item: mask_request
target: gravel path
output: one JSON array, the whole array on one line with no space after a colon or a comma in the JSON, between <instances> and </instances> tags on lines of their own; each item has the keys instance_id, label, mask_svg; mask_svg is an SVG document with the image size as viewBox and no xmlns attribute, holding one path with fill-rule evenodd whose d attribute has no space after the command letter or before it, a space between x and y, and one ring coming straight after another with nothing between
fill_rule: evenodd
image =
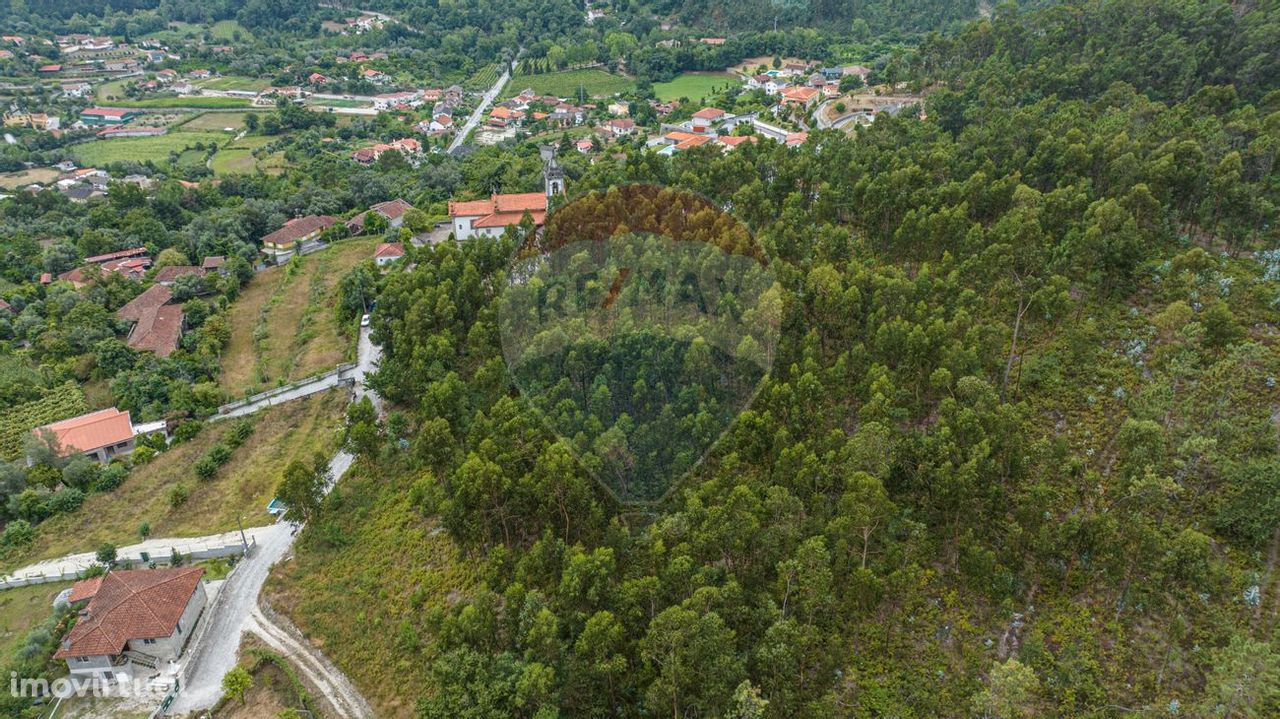
<instances>
[{"instance_id":1,"label":"gravel path","mask_svg":"<svg viewBox=\"0 0 1280 719\"><path fill-rule=\"evenodd\" d=\"M190 713L211 707L222 696L221 679L236 663L242 633L250 629L274 646L277 641L288 648L290 655L306 657L296 665L304 676L325 692L327 698L347 717L372 716L366 713L344 713L367 711L368 705L348 679L316 650L295 639L287 645L278 634L290 635L263 618L258 606L258 597L272 566L285 556L293 545L298 527L281 521L258 537L258 545L251 555L242 560L222 588L214 610L206 615L204 632L195 640L182 664L183 687L170 710L170 714ZM368 328L362 328L358 344L358 359L355 373L357 398L366 394L380 407L380 398L365 388L364 376L375 369L382 350L371 342ZM325 489L326 494L351 466L354 457L341 449L328 464L329 482Z\"/></svg>"}]
</instances>

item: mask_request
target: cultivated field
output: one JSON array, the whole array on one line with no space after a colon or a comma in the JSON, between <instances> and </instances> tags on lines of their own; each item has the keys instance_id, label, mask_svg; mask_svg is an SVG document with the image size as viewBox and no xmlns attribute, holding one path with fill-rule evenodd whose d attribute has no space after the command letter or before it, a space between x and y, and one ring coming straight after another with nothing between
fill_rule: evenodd
<instances>
[{"instance_id":1,"label":"cultivated field","mask_svg":"<svg viewBox=\"0 0 1280 719\"><path fill-rule=\"evenodd\" d=\"M223 76L197 82L192 84L212 90L233 90L260 91L270 86L270 81L263 78L255 78L239 76Z\"/></svg>"},{"instance_id":2,"label":"cultivated field","mask_svg":"<svg viewBox=\"0 0 1280 719\"><path fill-rule=\"evenodd\" d=\"M272 498L285 468L294 458L309 462L316 452L335 452L346 393L333 390L264 410L250 417L255 430L211 480L199 480L191 467L234 426L235 420L208 424L194 440L173 446L146 465L135 467L124 482L113 491L90 495L76 512L53 517L38 525L32 546L4 557L3 567L10 568L71 553L92 551L104 541L122 546L140 541L139 524L149 522L152 537L197 536L235 530L238 516L250 527L272 522L265 509ZM170 507L169 492L180 483L190 492L187 501L177 508Z\"/></svg>"},{"instance_id":3,"label":"cultivated field","mask_svg":"<svg viewBox=\"0 0 1280 719\"><path fill-rule=\"evenodd\" d=\"M160 97L137 100L131 99L124 99L113 101L112 106L130 108L176 108L221 109L244 108L251 107L251 100L247 98L190 96L192 97Z\"/></svg>"},{"instance_id":4,"label":"cultivated field","mask_svg":"<svg viewBox=\"0 0 1280 719\"><path fill-rule=\"evenodd\" d=\"M245 112L233 111L211 111L197 115L190 120L182 124L183 130L190 131L224 131L228 128L238 131L244 127Z\"/></svg>"},{"instance_id":5,"label":"cultivated field","mask_svg":"<svg viewBox=\"0 0 1280 719\"><path fill-rule=\"evenodd\" d=\"M354 356L354 327L340 329L333 312L337 283L343 274L358 263L371 257L377 242L374 238L360 238L340 242L319 252L301 258L299 267L287 265L258 272L231 308L230 323L233 333L222 360L221 386L232 396L251 394L330 369Z\"/></svg>"},{"instance_id":6,"label":"cultivated field","mask_svg":"<svg viewBox=\"0 0 1280 719\"><path fill-rule=\"evenodd\" d=\"M558 97L576 97L580 88L590 97L604 98L634 88L634 82L629 78L613 74L597 69L586 69L531 75L516 75L507 86L507 94L514 95L529 87L541 95L552 95Z\"/></svg>"},{"instance_id":7,"label":"cultivated field","mask_svg":"<svg viewBox=\"0 0 1280 719\"><path fill-rule=\"evenodd\" d=\"M722 90L742 85L741 81L737 76L726 73L684 73L669 82L653 84L653 89L658 99L665 102L683 99L698 102Z\"/></svg>"},{"instance_id":8,"label":"cultivated field","mask_svg":"<svg viewBox=\"0 0 1280 719\"><path fill-rule=\"evenodd\" d=\"M227 141L226 133L181 131L153 137L107 139L95 140L73 146L72 151L80 164L87 166L101 165L119 161L139 161L168 162L171 153L181 153L199 143L207 145L211 143L218 144Z\"/></svg>"},{"instance_id":9,"label":"cultivated field","mask_svg":"<svg viewBox=\"0 0 1280 719\"><path fill-rule=\"evenodd\" d=\"M273 153L259 161L252 153L257 149L271 142L273 138L262 136L247 136L233 142L219 150L212 160L211 167L216 175L236 174L250 174L260 169L269 174L278 174L284 171L288 164L280 152Z\"/></svg>"},{"instance_id":10,"label":"cultivated field","mask_svg":"<svg viewBox=\"0 0 1280 719\"><path fill-rule=\"evenodd\" d=\"M52 168L34 168L14 172L0 173L0 188L13 189L34 183L46 184L57 179L59 172Z\"/></svg>"}]
</instances>

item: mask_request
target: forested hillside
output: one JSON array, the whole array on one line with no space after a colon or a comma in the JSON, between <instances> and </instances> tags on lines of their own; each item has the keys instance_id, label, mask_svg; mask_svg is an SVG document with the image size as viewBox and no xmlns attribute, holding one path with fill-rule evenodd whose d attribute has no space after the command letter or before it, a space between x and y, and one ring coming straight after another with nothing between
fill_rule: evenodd
<instances>
[{"instance_id":1,"label":"forested hillside","mask_svg":"<svg viewBox=\"0 0 1280 719\"><path fill-rule=\"evenodd\" d=\"M278 581L277 597L292 597L294 617L390 716L453 717L1263 717L1280 715L1280 397L1276 323L1280 318L1280 86L1275 49L1280 12L1276 2L1103 0L984 20L925 46L911 71L929 95L922 112L882 118L853 134L814 131L799 149L761 141L728 154L709 147L665 157L639 152L591 165L568 185L582 218L605 212L623 184L639 181L694 191L727 208L756 234L782 289L777 357L759 393L703 462L656 508L623 507L594 481L573 438L557 439L511 381L500 343L499 308L510 259L527 239L528 226L502 240L410 250L416 269L389 275L374 314L375 339L386 349L375 383L403 412L375 428L366 414L352 418L357 468L302 533L297 558ZM578 421L608 426L616 417L588 403ZM633 449L643 440L622 427L608 450Z\"/></svg>"}]
</instances>

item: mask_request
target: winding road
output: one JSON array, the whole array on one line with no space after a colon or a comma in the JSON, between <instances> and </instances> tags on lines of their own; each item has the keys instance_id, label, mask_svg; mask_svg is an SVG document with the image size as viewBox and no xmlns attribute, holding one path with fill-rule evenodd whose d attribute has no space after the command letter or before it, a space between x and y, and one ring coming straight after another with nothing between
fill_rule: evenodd
<instances>
[{"instance_id":1,"label":"winding road","mask_svg":"<svg viewBox=\"0 0 1280 719\"><path fill-rule=\"evenodd\" d=\"M236 570L221 587L213 609L204 620L204 628L181 663L182 688L170 710L170 714L190 713L211 707L222 695L221 679L236 663L238 649L244 632L251 629L274 647L280 640L264 620L258 606L258 599L271 567L289 552L300 528L286 522L279 522L255 535L258 547L237 565ZM368 715L368 705L345 676L325 660L323 671L317 670L319 652L308 650L308 661L298 661L298 668L344 716L359 719ZM369 335L369 327L361 328L358 344L358 360L354 374L356 399L367 395L380 408L380 399L365 386L365 375L376 368L382 349L373 343ZM328 464L327 494L352 464L354 457L345 450L339 450ZM295 640L292 653L296 653L302 643Z\"/></svg>"}]
</instances>

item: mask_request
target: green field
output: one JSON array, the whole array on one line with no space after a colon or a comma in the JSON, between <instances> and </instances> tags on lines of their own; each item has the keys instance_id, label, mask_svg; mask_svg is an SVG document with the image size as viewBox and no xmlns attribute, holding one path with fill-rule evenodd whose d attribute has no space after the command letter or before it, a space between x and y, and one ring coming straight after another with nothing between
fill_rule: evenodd
<instances>
[{"instance_id":1,"label":"green field","mask_svg":"<svg viewBox=\"0 0 1280 719\"><path fill-rule=\"evenodd\" d=\"M182 108L215 109L246 108L251 106L251 100L247 98L215 97L164 97L139 100L118 100L113 102L113 106L128 108Z\"/></svg>"},{"instance_id":2,"label":"green field","mask_svg":"<svg viewBox=\"0 0 1280 719\"><path fill-rule=\"evenodd\" d=\"M95 140L71 147L72 152L80 163L87 166L100 165L121 161L140 161L167 162L171 152L181 153L199 143L214 143L219 144L227 140L225 133L211 132L172 132L165 135L150 137Z\"/></svg>"},{"instance_id":3,"label":"green field","mask_svg":"<svg viewBox=\"0 0 1280 719\"><path fill-rule=\"evenodd\" d=\"M185 131L224 131L228 128L238 131L243 128L245 113L221 111L223 112L208 112L202 113L181 124L181 128Z\"/></svg>"},{"instance_id":4,"label":"green field","mask_svg":"<svg viewBox=\"0 0 1280 719\"><path fill-rule=\"evenodd\" d=\"M0 657L8 659L22 643L28 631L53 615L52 601L59 592L70 586L71 582L56 582L4 590L0 592Z\"/></svg>"},{"instance_id":5,"label":"green field","mask_svg":"<svg viewBox=\"0 0 1280 719\"><path fill-rule=\"evenodd\" d=\"M100 102L109 100L115 98L124 98L124 85L128 83L132 78L109 81L102 84L97 87L95 97Z\"/></svg>"},{"instance_id":6,"label":"green field","mask_svg":"<svg viewBox=\"0 0 1280 719\"><path fill-rule=\"evenodd\" d=\"M575 97L581 87L588 96L600 98L627 91L634 87L634 83L631 79L596 69L588 69L531 75L520 75L513 78L507 87L508 95L514 95L529 87L541 95L551 95L559 97Z\"/></svg>"},{"instance_id":7,"label":"green field","mask_svg":"<svg viewBox=\"0 0 1280 719\"><path fill-rule=\"evenodd\" d=\"M249 39L253 37L252 33L237 22L233 20L223 20L217 22L212 26L211 31L215 39L224 40L228 41L233 40L238 30L242 39Z\"/></svg>"},{"instance_id":8,"label":"green field","mask_svg":"<svg viewBox=\"0 0 1280 719\"><path fill-rule=\"evenodd\" d=\"M270 81L263 78L255 78L240 76L223 76L201 81L194 84L200 87L215 90L242 90L258 92L270 86Z\"/></svg>"},{"instance_id":9,"label":"green field","mask_svg":"<svg viewBox=\"0 0 1280 719\"><path fill-rule=\"evenodd\" d=\"M242 40L252 39L253 34L233 20L223 20L215 23L211 26L197 23L189 23L178 21L170 22L168 28L143 35L143 37L162 41L171 41L200 38L207 31L214 40L229 42L233 40L236 30L240 30Z\"/></svg>"},{"instance_id":10,"label":"green field","mask_svg":"<svg viewBox=\"0 0 1280 719\"><path fill-rule=\"evenodd\" d=\"M491 63L480 68L462 83L464 87L472 89L487 89L493 85L496 81L499 74L499 65Z\"/></svg>"},{"instance_id":11,"label":"green field","mask_svg":"<svg viewBox=\"0 0 1280 719\"><path fill-rule=\"evenodd\" d=\"M678 76L670 82L654 83L653 88L658 99L665 102L684 99L696 102L704 99L723 89L740 86L741 82L736 76L720 73L686 73Z\"/></svg>"},{"instance_id":12,"label":"green field","mask_svg":"<svg viewBox=\"0 0 1280 719\"><path fill-rule=\"evenodd\" d=\"M271 142L274 138L263 136L249 136L233 142L220 150L212 160L211 167L216 175L253 173L258 168L269 174L279 174L288 164L280 152L273 153L259 161L252 153L259 148Z\"/></svg>"}]
</instances>

